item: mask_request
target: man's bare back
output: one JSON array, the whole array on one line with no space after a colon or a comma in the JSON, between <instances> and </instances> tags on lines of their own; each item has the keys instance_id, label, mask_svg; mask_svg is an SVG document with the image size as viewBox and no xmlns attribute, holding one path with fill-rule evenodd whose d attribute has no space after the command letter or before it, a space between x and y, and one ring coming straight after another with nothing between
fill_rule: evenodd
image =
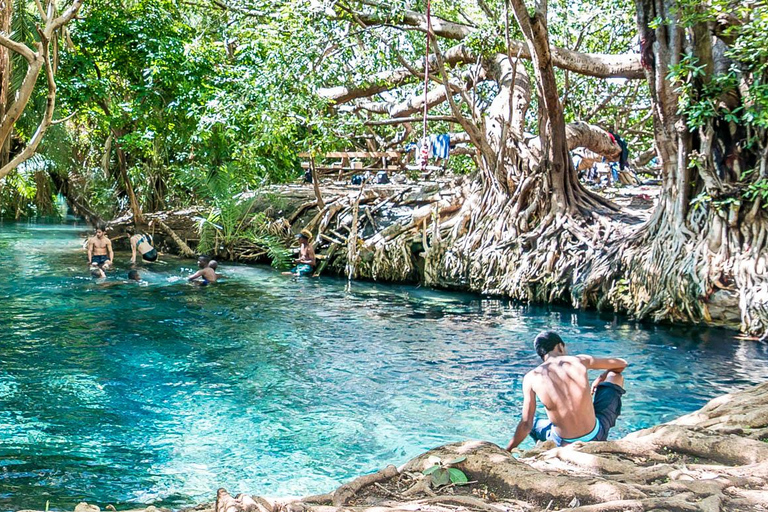
<instances>
[{"instance_id":1,"label":"man's bare back","mask_svg":"<svg viewBox=\"0 0 768 512\"><path fill-rule=\"evenodd\" d=\"M586 355L571 356L566 353L565 344L555 332L547 331L538 335L534 347L544 363L527 373L523 380L523 405L522 418L508 447L508 451L517 446L534 430L531 435L538 440L552 439L559 445L580 440L584 441L605 439L621 410L621 396L624 392L622 371L626 368L627 362L619 358L597 358ZM535 425L536 397L543 403L549 421L540 426ZM590 387L588 369L600 369L605 370Z\"/></svg>"},{"instance_id":2,"label":"man's bare back","mask_svg":"<svg viewBox=\"0 0 768 512\"><path fill-rule=\"evenodd\" d=\"M544 406L549 419L556 427L560 436L564 438L577 438L590 432L595 427L595 418L587 366L581 356L567 356L552 357L538 367L527 374L525 379L529 379L532 390Z\"/></svg>"}]
</instances>

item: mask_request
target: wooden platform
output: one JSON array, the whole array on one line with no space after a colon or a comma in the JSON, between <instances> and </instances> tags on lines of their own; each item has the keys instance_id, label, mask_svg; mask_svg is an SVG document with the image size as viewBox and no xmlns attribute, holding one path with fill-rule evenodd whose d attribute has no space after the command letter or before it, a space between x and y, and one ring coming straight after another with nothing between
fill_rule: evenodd
<instances>
[{"instance_id":1,"label":"wooden platform","mask_svg":"<svg viewBox=\"0 0 768 512\"><path fill-rule=\"evenodd\" d=\"M331 152L315 155L313 163L311 154L306 152L299 153L299 158L308 159L300 163L303 169L309 169L314 165L315 171L324 174L338 173L342 175L367 172L375 173L382 171L393 172L405 169L405 165L401 160L404 153L400 151L350 151L346 152ZM375 162L371 162L366 165L361 162L352 162L351 159L368 159L379 160ZM340 162L329 164L325 162L316 162L320 160L327 160L329 159L340 159ZM390 163L394 158L397 163Z\"/></svg>"}]
</instances>

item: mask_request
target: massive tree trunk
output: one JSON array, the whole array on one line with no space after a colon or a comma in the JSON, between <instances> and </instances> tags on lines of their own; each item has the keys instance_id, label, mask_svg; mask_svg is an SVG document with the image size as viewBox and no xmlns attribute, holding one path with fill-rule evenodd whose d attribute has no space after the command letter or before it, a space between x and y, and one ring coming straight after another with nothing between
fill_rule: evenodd
<instances>
[{"instance_id":1,"label":"massive tree trunk","mask_svg":"<svg viewBox=\"0 0 768 512\"><path fill-rule=\"evenodd\" d=\"M5 116L9 105L9 94L10 76L12 71L11 67L10 50L4 46L0 46L0 120ZM0 0L0 33L10 33L10 29L13 10L13 0ZM9 161L10 138L5 143L0 146L0 168L4 167Z\"/></svg>"},{"instance_id":2,"label":"massive tree trunk","mask_svg":"<svg viewBox=\"0 0 768 512\"><path fill-rule=\"evenodd\" d=\"M691 121L679 110L681 85L690 84L697 95L703 93L718 71L729 68L722 55L725 41L714 38L706 21L694 23L687 29L680 22L681 6L673 1L637 0L637 16L648 83L652 93L655 143L662 170L663 188L655 214L636 235L614 249L597 265L588 282L574 291L575 301L629 311L635 317L687 321L729 321L735 312L740 312L742 329L753 334L764 334L768 325L768 280L766 274L766 216L759 196L751 203L742 196L748 181L767 177L765 134L755 134L753 150L748 150L743 129L724 117L743 101L737 90L715 99L718 113L691 131ZM672 80L670 72L680 65L685 57L701 70ZM751 161L756 170L750 178L742 174ZM653 29L649 26L654 19L672 20ZM621 281L626 286L614 286Z\"/></svg>"},{"instance_id":3,"label":"massive tree trunk","mask_svg":"<svg viewBox=\"0 0 768 512\"><path fill-rule=\"evenodd\" d=\"M729 68L723 49L738 37L702 16L684 16L686 7L672 0L637 0L638 26L642 42L641 56L590 56L550 47L546 19L546 1L539 1L531 12L522 0L510 0L509 5L525 37L523 42L508 41L507 54L480 57L459 43L441 54L439 37L460 42L472 32L472 27L438 19L433 28L434 54L427 57L426 65L442 84L424 96L393 102L358 102L356 110L402 116L412 115L426 102L430 107L444 100L476 150L480 181L461 190L465 201L450 220L435 212L431 233L424 232L424 274L427 284L467 287L480 292L498 293L525 300L569 302L576 306L610 307L640 318L693 321L728 321L739 304L743 329L763 334L768 326L766 221L760 198L748 203L743 197L747 167L757 168L748 182L768 177L768 145L764 128L752 134L753 147L745 143L745 131L724 117L743 101L738 90L701 101L714 101L720 114L690 130L690 121L680 110L680 87L689 84L693 93L703 95L715 75ZM652 217L642 227L603 199L584 189L577 180L568 151L584 146L614 161L621 149L607 132L585 123L565 124L554 74L554 66L589 76L637 76L640 63L650 89L655 143L662 171L663 190ZM350 102L400 86L417 78L413 68L422 68L418 62L357 85L320 90L322 96L337 103ZM394 268L401 263L408 241L374 236L363 245L377 255L368 271L363 263L357 268L362 276L376 277L388 255ZM523 133L524 121L531 98L531 80L518 59L532 60L538 111L538 137ZM476 81L495 80L498 92L489 109L477 114L469 94ZM425 16L406 11L399 23L426 29ZM364 27L393 21L371 13L356 17ZM457 79L460 67L472 64L483 68L470 74L474 81ZM696 66L687 77L679 72L686 58ZM706 198L697 208L690 204L695 197Z\"/></svg>"}]
</instances>

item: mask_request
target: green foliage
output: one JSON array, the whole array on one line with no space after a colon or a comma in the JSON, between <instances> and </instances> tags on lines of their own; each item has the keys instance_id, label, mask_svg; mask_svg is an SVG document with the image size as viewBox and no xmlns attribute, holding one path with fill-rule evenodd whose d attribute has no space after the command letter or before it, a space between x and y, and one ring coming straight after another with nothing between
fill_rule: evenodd
<instances>
[{"instance_id":1,"label":"green foliage","mask_svg":"<svg viewBox=\"0 0 768 512\"><path fill-rule=\"evenodd\" d=\"M762 178L752 183L749 184L744 194L747 199L754 201L759 197L762 201L762 208L768 208L768 179Z\"/></svg>"},{"instance_id":2,"label":"green foliage","mask_svg":"<svg viewBox=\"0 0 768 512\"><path fill-rule=\"evenodd\" d=\"M456 155L451 157L448 161L448 166L454 173L459 174L470 174L476 170L476 165L473 159L468 155Z\"/></svg>"},{"instance_id":3,"label":"green foliage","mask_svg":"<svg viewBox=\"0 0 768 512\"><path fill-rule=\"evenodd\" d=\"M270 231L270 223L263 212L251 214L255 198L245 198L234 190L230 181L225 176L225 172L210 176L205 185L213 205L206 218L198 218L200 238L198 249L199 253L230 256L235 247L243 243L254 244L265 249L273 267L280 269L289 268L292 255L280 236Z\"/></svg>"},{"instance_id":4,"label":"green foliage","mask_svg":"<svg viewBox=\"0 0 768 512\"><path fill-rule=\"evenodd\" d=\"M453 465L458 464L466 460L466 457L460 457L445 463L440 459L435 456L430 458L435 464L423 471L423 474L430 477L433 486L438 487L450 484L457 485L463 485L469 482L464 472L457 468L451 467Z\"/></svg>"}]
</instances>

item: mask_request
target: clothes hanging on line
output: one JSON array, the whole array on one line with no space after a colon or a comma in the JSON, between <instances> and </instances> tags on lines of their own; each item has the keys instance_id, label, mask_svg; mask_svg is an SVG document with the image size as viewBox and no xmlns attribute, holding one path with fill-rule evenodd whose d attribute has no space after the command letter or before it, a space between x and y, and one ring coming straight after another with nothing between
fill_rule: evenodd
<instances>
[{"instance_id":1,"label":"clothes hanging on line","mask_svg":"<svg viewBox=\"0 0 768 512\"><path fill-rule=\"evenodd\" d=\"M448 159L450 152L450 134L438 134L429 136L427 141L428 147L428 153L429 157L433 158ZM423 142L423 140L419 140L418 142L409 144L404 147L405 151L409 151L415 147L417 151L417 155L420 155Z\"/></svg>"},{"instance_id":2,"label":"clothes hanging on line","mask_svg":"<svg viewBox=\"0 0 768 512\"><path fill-rule=\"evenodd\" d=\"M617 144L621 148L621 152L619 158L619 165L621 170L624 170L628 165L628 146L626 142L617 134L610 132L608 132L613 142Z\"/></svg>"},{"instance_id":3,"label":"clothes hanging on line","mask_svg":"<svg viewBox=\"0 0 768 512\"><path fill-rule=\"evenodd\" d=\"M439 134L430 136L431 148L430 154L435 158L448 159L450 152L450 134Z\"/></svg>"}]
</instances>

